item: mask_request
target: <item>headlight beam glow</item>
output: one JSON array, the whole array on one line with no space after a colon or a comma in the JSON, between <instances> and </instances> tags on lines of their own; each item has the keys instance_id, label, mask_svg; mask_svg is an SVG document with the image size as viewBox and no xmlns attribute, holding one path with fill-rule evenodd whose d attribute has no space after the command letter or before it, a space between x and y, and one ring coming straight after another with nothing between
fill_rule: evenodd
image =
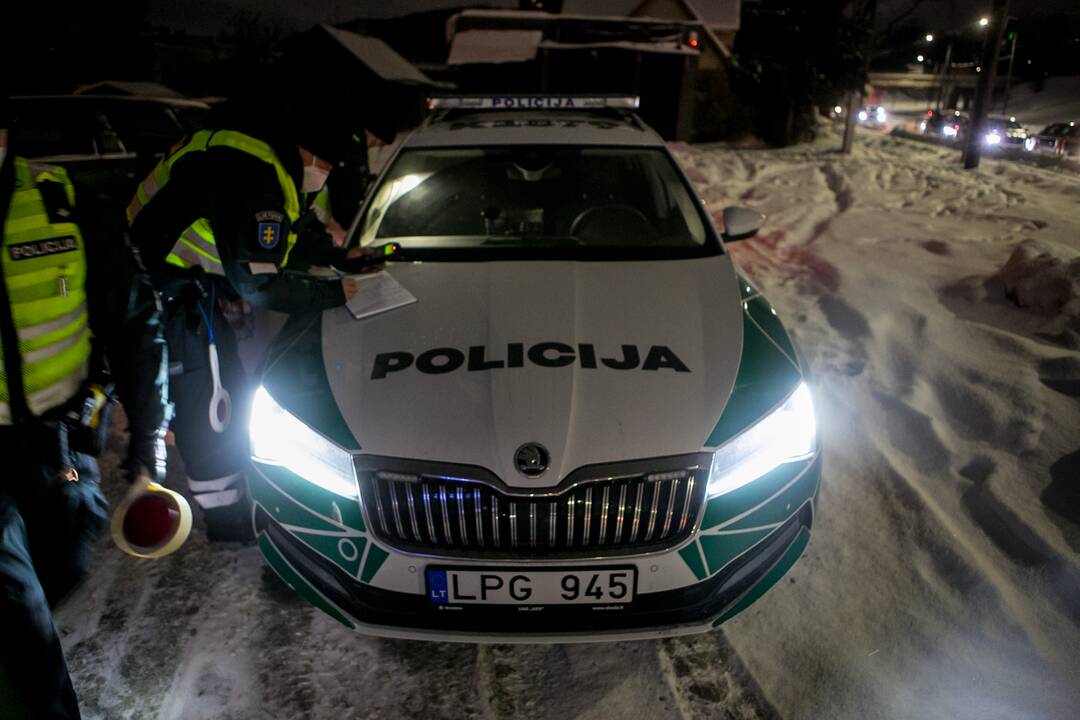
<instances>
[{"instance_id":1,"label":"headlight beam glow","mask_svg":"<svg viewBox=\"0 0 1080 720\"><path fill-rule=\"evenodd\" d=\"M714 453L707 490L708 497L716 497L738 489L785 463L801 460L812 456L817 446L816 425L812 400L808 386L803 381L782 405L722 447Z\"/></svg>"},{"instance_id":2,"label":"headlight beam glow","mask_svg":"<svg viewBox=\"0 0 1080 720\"><path fill-rule=\"evenodd\" d=\"M277 403L264 387L260 386L254 395L249 426L251 456L260 463L282 466L321 488L350 499L358 499L359 495L352 456L345 450L326 439Z\"/></svg>"}]
</instances>

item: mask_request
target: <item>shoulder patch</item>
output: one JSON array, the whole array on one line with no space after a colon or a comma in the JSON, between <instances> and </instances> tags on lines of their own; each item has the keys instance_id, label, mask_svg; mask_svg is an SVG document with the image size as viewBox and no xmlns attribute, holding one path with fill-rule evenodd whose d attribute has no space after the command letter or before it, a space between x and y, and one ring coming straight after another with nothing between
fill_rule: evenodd
<instances>
[{"instance_id":1,"label":"shoulder patch","mask_svg":"<svg viewBox=\"0 0 1080 720\"><path fill-rule=\"evenodd\" d=\"M258 240L259 246L265 249L271 249L277 246L280 240L281 230L281 226L279 222L260 222L258 225Z\"/></svg>"},{"instance_id":2,"label":"shoulder patch","mask_svg":"<svg viewBox=\"0 0 1080 720\"><path fill-rule=\"evenodd\" d=\"M283 213L276 211L260 211L255 214L255 218L257 222L264 222L281 223L284 221L285 217Z\"/></svg>"}]
</instances>

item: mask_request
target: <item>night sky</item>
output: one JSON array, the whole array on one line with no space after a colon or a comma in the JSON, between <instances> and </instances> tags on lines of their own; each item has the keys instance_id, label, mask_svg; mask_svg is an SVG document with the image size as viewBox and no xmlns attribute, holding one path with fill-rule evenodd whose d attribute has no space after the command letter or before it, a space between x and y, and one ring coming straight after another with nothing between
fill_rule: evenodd
<instances>
[{"instance_id":1,"label":"night sky","mask_svg":"<svg viewBox=\"0 0 1080 720\"><path fill-rule=\"evenodd\" d=\"M230 17L240 12L260 12L266 20L279 22L285 30L305 29L319 22L339 23L359 18L383 18L464 5L516 8L517 0L490 0L472 3L460 0L273 0L188 0L180 4L172 0L147 0L148 18L151 24L198 34L215 35ZM927 24L940 23L949 25L945 31L957 28L988 12L992 4L986 0L923 0L911 17ZM1010 14L1020 17L1061 12L1080 12L1077 0L1011 0ZM878 24L883 26L917 0L880 0Z\"/></svg>"}]
</instances>

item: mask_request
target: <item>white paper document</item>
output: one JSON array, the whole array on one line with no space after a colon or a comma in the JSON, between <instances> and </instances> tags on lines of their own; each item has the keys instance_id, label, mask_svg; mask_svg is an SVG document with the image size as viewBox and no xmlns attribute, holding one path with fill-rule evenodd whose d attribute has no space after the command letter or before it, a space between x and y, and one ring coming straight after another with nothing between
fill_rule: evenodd
<instances>
[{"instance_id":1,"label":"white paper document","mask_svg":"<svg viewBox=\"0 0 1080 720\"><path fill-rule=\"evenodd\" d=\"M417 298L403 286L387 270L372 274L354 275L349 276L357 282L358 293L347 303L347 307L355 319L361 319L417 302Z\"/></svg>"}]
</instances>

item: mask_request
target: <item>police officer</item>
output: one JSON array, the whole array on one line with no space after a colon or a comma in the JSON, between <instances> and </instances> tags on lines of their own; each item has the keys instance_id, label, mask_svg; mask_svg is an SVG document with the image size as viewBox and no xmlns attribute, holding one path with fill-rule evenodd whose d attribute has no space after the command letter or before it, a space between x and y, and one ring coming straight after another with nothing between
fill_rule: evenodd
<instances>
[{"instance_id":1,"label":"police officer","mask_svg":"<svg viewBox=\"0 0 1080 720\"><path fill-rule=\"evenodd\" d=\"M125 407L131 434L125 465L129 479L139 484L164 478L164 429L167 382L157 300L150 283L137 280L136 260L123 240L123 216L95 208L93 195L76 191L63 169L29 162L12 153L16 133L5 115L0 95L0 219L4 220L0 253L0 450L6 467L0 477L0 677L0 710L22 709L28 718L79 718L77 704L50 609L70 591L84 573L106 509L94 456L103 447L109 406L102 389L114 382Z\"/></svg>"},{"instance_id":2,"label":"police officer","mask_svg":"<svg viewBox=\"0 0 1080 720\"><path fill-rule=\"evenodd\" d=\"M203 508L210 540L244 540L253 537L244 473L248 462L246 416L252 388L239 359L233 321L243 314L234 310L247 304L285 313L312 312L344 304L357 291L353 279L327 279L296 271L311 265L347 267L368 250L336 248L321 227L312 233L301 231L301 196L320 191L332 166L346 151L355 131L348 108L296 95L290 106L256 94L227 102L209 115L206 128L178 142L139 187L128 209L132 237L164 298L170 360L169 369L177 413L172 425L195 501Z\"/></svg>"},{"instance_id":3,"label":"police officer","mask_svg":"<svg viewBox=\"0 0 1080 720\"><path fill-rule=\"evenodd\" d=\"M344 246L346 239L346 232L359 210L368 186L373 178L370 172L368 158L368 141L364 134L353 136L343 156L336 162L324 187L318 192L310 203L310 208L316 219L324 226L326 233L330 235L335 245Z\"/></svg>"}]
</instances>

